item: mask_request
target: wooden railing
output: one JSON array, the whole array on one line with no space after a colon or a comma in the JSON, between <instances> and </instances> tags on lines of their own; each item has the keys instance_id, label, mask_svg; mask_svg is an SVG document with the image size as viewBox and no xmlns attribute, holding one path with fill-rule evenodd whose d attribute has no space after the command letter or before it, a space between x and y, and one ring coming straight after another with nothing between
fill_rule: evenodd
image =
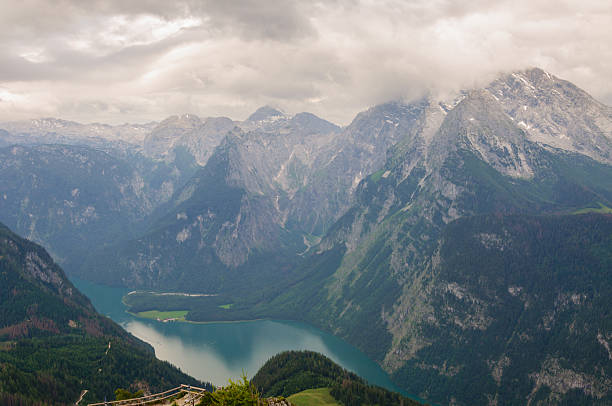
<instances>
[{"instance_id":1,"label":"wooden railing","mask_svg":"<svg viewBox=\"0 0 612 406\"><path fill-rule=\"evenodd\" d=\"M137 398L122 400L87 404L90 406L128 406L145 405L159 402L177 395L184 393L193 395L193 401L197 397L201 397L206 391L206 389L183 384L178 387L166 391Z\"/></svg>"}]
</instances>

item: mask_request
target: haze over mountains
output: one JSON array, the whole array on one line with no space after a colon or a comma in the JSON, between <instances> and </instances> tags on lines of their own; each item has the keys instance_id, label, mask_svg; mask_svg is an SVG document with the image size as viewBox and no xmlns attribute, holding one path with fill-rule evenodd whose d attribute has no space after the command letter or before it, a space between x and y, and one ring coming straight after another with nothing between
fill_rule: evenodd
<instances>
[{"instance_id":1,"label":"haze over mountains","mask_svg":"<svg viewBox=\"0 0 612 406\"><path fill-rule=\"evenodd\" d=\"M369 108L342 128L306 112L291 116L269 107L260 108L244 121L183 115L144 125L86 125L50 119L0 124L0 220L17 232L46 246L69 272L89 280L138 288L224 294L236 301L235 311L248 311L253 316L303 319L349 340L378 361L408 391L444 404L482 404L578 402L603 405L612 401L612 366L610 362L612 275L612 225L609 212L612 205L612 110L570 83L536 68L502 75L484 88L466 90L444 101L428 96L412 102L395 101Z\"/></svg>"}]
</instances>

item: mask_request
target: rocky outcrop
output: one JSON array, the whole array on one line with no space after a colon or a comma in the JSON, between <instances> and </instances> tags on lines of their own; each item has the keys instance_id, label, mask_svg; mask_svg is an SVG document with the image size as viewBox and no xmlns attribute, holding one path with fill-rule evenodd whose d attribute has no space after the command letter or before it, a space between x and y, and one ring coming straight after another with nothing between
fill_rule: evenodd
<instances>
[{"instance_id":1,"label":"rocky outcrop","mask_svg":"<svg viewBox=\"0 0 612 406\"><path fill-rule=\"evenodd\" d=\"M538 68L504 75L490 84L487 89L499 102L505 112L520 128L526 132L530 140L553 147L586 155L601 162L612 164L612 108L597 101L585 92L572 84Z\"/></svg>"},{"instance_id":2,"label":"rocky outcrop","mask_svg":"<svg viewBox=\"0 0 612 406\"><path fill-rule=\"evenodd\" d=\"M294 406L291 402L284 398L273 397L271 398L267 398L262 401L262 405L273 406Z\"/></svg>"}]
</instances>

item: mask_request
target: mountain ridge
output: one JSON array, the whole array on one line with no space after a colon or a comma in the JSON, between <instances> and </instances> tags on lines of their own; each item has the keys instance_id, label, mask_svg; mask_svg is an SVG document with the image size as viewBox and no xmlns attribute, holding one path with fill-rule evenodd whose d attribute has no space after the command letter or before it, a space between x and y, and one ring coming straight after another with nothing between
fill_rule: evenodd
<instances>
[{"instance_id":1,"label":"mountain ridge","mask_svg":"<svg viewBox=\"0 0 612 406\"><path fill-rule=\"evenodd\" d=\"M506 369L504 353L485 361L462 360L459 348L453 347L446 363L430 352L444 340L429 333L441 322L459 339L470 341L474 334L488 335L487 310L504 317L489 297L474 298L484 305L471 317L461 310L463 292L481 288L472 281L444 280L440 263L453 255L442 254L443 238L457 228L467 230L484 216L520 224L526 229L540 226L553 235L560 226L581 230L580 238L592 242L573 216L592 207L612 207L612 110L570 83L536 68L501 75L483 88L463 90L443 101L429 95L411 102L393 101L360 112L349 125L341 128L307 113L290 116L266 107L253 119L241 123L221 118L208 133L198 117L175 118L158 127L160 138L150 137L149 160L173 165L182 152L200 164L189 179L174 183L158 213L138 235L96 251L78 269L82 277L139 287L216 292L236 300L234 312L259 317L290 317L308 321L351 341L377 360L404 385L418 382L425 397L450 403L545 402L559 400L607 399L607 392L576 387L572 393L560 390L564 375L587 376L578 361L575 371L546 347L549 358L529 370L522 368L516 392L498 388L496 371ZM483 384L483 393L475 395L452 378L469 369ZM470 247L480 261L494 260L496 252ZM579 217L595 225L608 223L607 217ZM495 248L502 236L484 237L483 241ZM568 339L561 328L552 339ZM555 289L567 290L561 279ZM555 304L541 301L542 310ZM604 243L600 251L605 256L608 248ZM207 311L193 313L205 318ZM535 238L534 245L547 246ZM428 378L415 379L419 372ZM592 261L584 252L580 258Z\"/></svg>"}]
</instances>

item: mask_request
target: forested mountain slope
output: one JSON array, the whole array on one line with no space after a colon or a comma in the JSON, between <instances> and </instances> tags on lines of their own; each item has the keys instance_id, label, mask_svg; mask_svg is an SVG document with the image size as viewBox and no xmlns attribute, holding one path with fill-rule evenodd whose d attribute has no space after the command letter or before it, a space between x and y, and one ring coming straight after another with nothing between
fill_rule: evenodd
<instances>
[{"instance_id":1,"label":"forested mountain slope","mask_svg":"<svg viewBox=\"0 0 612 406\"><path fill-rule=\"evenodd\" d=\"M0 223L0 401L40 401L50 404L74 404L83 390L88 390L83 402L96 400L113 399L115 390L120 387L134 390L161 391L182 383L199 384L196 380L184 374L168 363L157 360L151 346L135 338L109 319L97 313L87 298L73 286L43 248L14 234Z\"/></svg>"},{"instance_id":2,"label":"forested mountain slope","mask_svg":"<svg viewBox=\"0 0 612 406\"><path fill-rule=\"evenodd\" d=\"M432 263L431 281L420 285L427 296L414 301L430 310L406 325L406 333L397 347L397 358L407 360L392 376L408 390L422 391L428 398L447 403L457 399L466 404L485 403L604 405L612 402L612 355L608 347L612 336L612 216L595 214L557 216L505 216L491 215L459 219L445 229L435 255L438 260Z\"/></svg>"}]
</instances>

